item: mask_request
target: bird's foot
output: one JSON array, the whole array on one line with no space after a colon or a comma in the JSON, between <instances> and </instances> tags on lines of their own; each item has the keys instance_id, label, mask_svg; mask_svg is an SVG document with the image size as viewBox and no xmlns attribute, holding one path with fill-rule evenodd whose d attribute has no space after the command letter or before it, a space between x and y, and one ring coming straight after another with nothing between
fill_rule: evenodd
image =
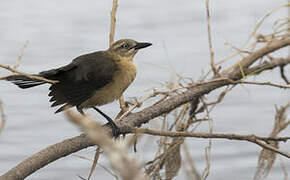
<instances>
[{"instance_id":1,"label":"bird's foot","mask_svg":"<svg viewBox=\"0 0 290 180\"><path fill-rule=\"evenodd\" d=\"M109 122L105 125L108 126L112 129L112 135L115 139L116 138L121 134L121 129L114 123Z\"/></svg>"}]
</instances>

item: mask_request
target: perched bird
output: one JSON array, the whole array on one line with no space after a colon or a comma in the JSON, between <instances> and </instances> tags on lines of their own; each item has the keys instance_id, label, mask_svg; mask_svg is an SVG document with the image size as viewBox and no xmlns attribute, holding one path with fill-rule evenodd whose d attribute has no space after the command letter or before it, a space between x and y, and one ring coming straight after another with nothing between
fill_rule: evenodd
<instances>
[{"instance_id":1,"label":"perched bird","mask_svg":"<svg viewBox=\"0 0 290 180\"><path fill-rule=\"evenodd\" d=\"M88 108L93 108L108 120L108 124L113 128L113 134L118 135L119 129L112 119L96 107L109 103L119 98L135 78L137 70L133 59L138 50L152 45L151 43L137 42L135 40L127 39L121 39L113 44L108 50L95 52L83 55L76 58L69 64L59 68L41 72L34 75L51 80L59 81L51 85L49 89L50 102L52 102L52 107L62 105L55 113L61 112L66 108L75 106L80 113L84 114L83 109ZM6 78L7 81L10 81L19 87L24 89L48 83L43 81L32 79L23 75L13 75Z\"/></svg>"}]
</instances>

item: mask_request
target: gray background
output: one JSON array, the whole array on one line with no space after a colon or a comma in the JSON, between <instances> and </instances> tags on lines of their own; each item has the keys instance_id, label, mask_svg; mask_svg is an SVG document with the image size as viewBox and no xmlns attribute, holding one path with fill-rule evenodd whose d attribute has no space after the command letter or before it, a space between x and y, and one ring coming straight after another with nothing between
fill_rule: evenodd
<instances>
[{"instance_id":1,"label":"gray background","mask_svg":"<svg viewBox=\"0 0 290 180\"><path fill-rule=\"evenodd\" d=\"M75 0L51 1L29 0L0 0L0 63L14 65L20 48L27 39L29 43L24 53L19 70L34 73L67 64L76 56L90 52L107 48L110 22L111 1ZM122 0L119 5L117 19L116 39L131 38L141 41L153 42L153 46L139 53L135 59L139 69L137 78L125 93L125 97L136 97L141 98L145 96L143 90L157 86L162 82L174 79L171 73L159 67L170 67L169 60L173 65L175 70L182 75L197 80L203 72L209 68L209 54L207 38L205 7L204 1L181 0L181 1L156 0L136 1ZM7 116L7 123L4 131L0 137L0 175L34 153L50 145L80 134L79 130L65 119L63 114L52 114L56 109L49 108L47 93L48 85L27 90L22 90L7 82L0 81L0 97L4 103L5 112ZM289 91L277 89L271 87L239 86L229 93L224 100L214 111L211 116L214 122L214 132L264 135L268 135L272 128L275 111L274 105L284 105L290 98ZM239 47L245 42L255 25L266 13L286 2L285 0L237 0L233 1L217 0L211 2L213 41L216 60L220 60L234 52L230 47L223 44L227 41ZM209 179L251 179L254 173L260 148L256 145L245 142L239 142L223 140L214 140L212 148L212 160ZM53 163L33 174L26 179L78 179L77 175L86 176L88 174L91 163L73 156L69 156ZM199 171L205 168L204 149L207 145L207 141L198 139L188 139L189 148ZM155 138L145 136L138 146L139 150L137 154L141 161L150 160L157 142ZM284 8L268 19L262 27L261 33L267 34L272 32L272 24L276 19L285 17L288 12ZM255 80L281 83L278 71L264 73ZM270 179L282 179L283 175L280 165L280 155L270 174ZM100 108L111 115L119 113L118 102ZM98 166L93 179L109 179L113 177ZM93 159L95 148L89 148L77 153ZM285 57L287 50L276 52L277 57ZM287 171L290 172L290 163L288 159L282 158L286 164ZM289 145L281 143L281 149L289 152ZM207 123L196 131L207 132ZM177 179L185 178L184 171L180 171ZM105 165L109 166L105 158L101 157L100 162ZM7 75L7 71L0 69L0 75ZM280 135L289 135L289 128ZM90 111L96 118L101 119L96 113ZM211 98L217 97L217 93L212 93ZM286 72L289 77L289 67ZM156 124L158 118L151 124Z\"/></svg>"}]
</instances>

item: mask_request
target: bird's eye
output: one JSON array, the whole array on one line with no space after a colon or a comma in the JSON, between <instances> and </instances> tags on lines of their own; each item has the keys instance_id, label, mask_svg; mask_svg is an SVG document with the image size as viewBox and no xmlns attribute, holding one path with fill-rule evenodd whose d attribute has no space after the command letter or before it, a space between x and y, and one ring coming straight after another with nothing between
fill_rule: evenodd
<instances>
[{"instance_id":1,"label":"bird's eye","mask_svg":"<svg viewBox=\"0 0 290 180\"><path fill-rule=\"evenodd\" d=\"M121 48L126 49L130 48L128 47L130 46L126 43L124 43L121 47Z\"/></svg>"}]
</instances>

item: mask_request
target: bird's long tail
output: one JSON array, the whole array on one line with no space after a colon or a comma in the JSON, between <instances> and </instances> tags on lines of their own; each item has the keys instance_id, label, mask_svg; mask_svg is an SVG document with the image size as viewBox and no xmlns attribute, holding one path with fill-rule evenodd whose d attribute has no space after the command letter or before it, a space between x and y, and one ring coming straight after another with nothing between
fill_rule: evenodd
<instances>
[{"instance_id":1,"label":"bird's long tail","mask_svg":"<svg viewBox=\"0 0 290 180\"><path fill-rule=\"evenodd\" d=\"M22 75L14 75L7 77L5 80L9 81L13 83L19 87L23 89L29 88L40 85L47 83L39 80L33 79L32 79L26 76ZM40 75L35 75L38 76Z\"/></svg>"}]
</instances>

